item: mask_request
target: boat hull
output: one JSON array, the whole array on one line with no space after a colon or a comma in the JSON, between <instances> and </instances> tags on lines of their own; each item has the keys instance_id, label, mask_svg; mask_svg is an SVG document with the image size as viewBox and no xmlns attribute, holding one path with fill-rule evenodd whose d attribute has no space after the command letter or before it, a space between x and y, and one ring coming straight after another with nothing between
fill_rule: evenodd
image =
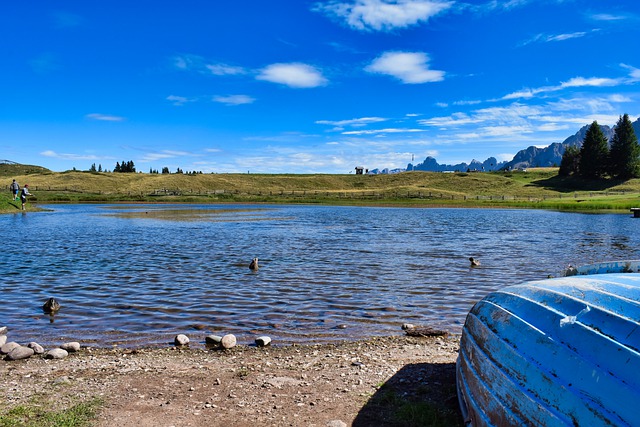
<instances>
[{"instance_id":1,"label":"boat hull","mask_svg":"<svg viewBox=\"0 0 640 427\"><path fill-rule=\"evenodd\" d=\"M621 271L626 264L621 262L616 270L608 263L600 268L593 266L580 267L576 276L551 279L507 287L492 293L476 304L468 314L462 333L457 368L457 382L459 402L467 426L624 426L639 425L638 410L640 397L640 273L624 273L586 274L595 271Z\"/></svg>"}]
</instances>

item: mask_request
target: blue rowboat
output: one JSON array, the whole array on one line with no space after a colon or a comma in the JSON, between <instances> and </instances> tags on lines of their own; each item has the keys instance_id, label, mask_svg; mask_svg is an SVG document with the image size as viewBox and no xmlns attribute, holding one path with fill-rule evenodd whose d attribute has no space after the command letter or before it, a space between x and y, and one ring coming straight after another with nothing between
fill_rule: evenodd
<instances>
[{"instance_id":1,"label":"blue rowboat","mask_svg":"<svg viewBox=\"0 0 640 427\"><path fill-rule=\"evenodd\" d=\"M476 304L467 315L461 338L457 367L457 390L465 425L472 426L640 426L640 260L596 264L578 267L576 276L555 278L506 287L490 294Z\"/></svg>"}]
</instances>

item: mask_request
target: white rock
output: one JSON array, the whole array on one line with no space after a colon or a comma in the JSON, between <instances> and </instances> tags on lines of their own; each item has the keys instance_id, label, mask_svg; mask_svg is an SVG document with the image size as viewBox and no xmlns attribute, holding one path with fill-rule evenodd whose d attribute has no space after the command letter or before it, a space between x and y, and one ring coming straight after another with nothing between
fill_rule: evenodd
<instances>
[{"instance_id":1,"label":"white rock","mask_svg":"<svg viewBox=\"0 0 640 427\"><path fill-rule=\"evenodd\" d=\"M61 345L60 348L70 353L79 351L81 347L79 342L69 342Z\"/></svg>"},{"instance_id":2,"label":"white rock","mask_svg":"<svg viewBox=\"0 0 640 427\"><path fill-rule=\"evenodd\" d=\"M33 349L34 353L39 355L44 353L44 349L42 346L35 342L31 342L26 346L28 347L32 349Z\"/></svg>"},{"instance_id":3,"label":"white rock","mask_svg":"<svg viewBox=\"0 0 640 427\"><path fill-rule=\"evenodd\" d=\"M222 338L221 336L213 335L209 335L205 337L205 343L209 345L220 346L221 344Z\"/></svg>"},{"instance_id":4,"label":"white rock","mask_svg":"<svg viewBox=\"0 0 640 427\"><path fill-rule=\"evenodd\" d=\"M47 359L62 359L68 356L68 352L65 350L61 348L56 348L48 351L44 354L44 358Z\"/></svg>"},{"instance_id":5,"label":"white rock","mask_svg":"<svg viewBox=\"0 0 640 427\"><path fill-rule=\"evenodd\" d=\"M6 335L8 331L8 328L6 326L2 326L1 328L0 326L0 335Z\"/></svg>"},{"instance_id":6,"label":"white rock","mask_svg":"<svg viewBox=\"0 0 640 427\"><path fill-rule=\"evenodd\" d=\"M0 335L0 347L1 347L6 344L7 340L7 336L5 335Z\"/></svg>"},{"instance_id":7,"label":"white rock","mask_svg":"<svg viewBox=\"0 0 640 427\"><path fill-rule=\"evenodd\" d=\"M347 427L347 424L344 422L340 420L334 420L327 422L326 426L329 427Z\"/></svg>"},{"instance_id":8,"label":"white rock","mask_svg":"<svg viewBox=\"0 0 640 427\"><path fill-rule=\"evenodd\" d=\"M28 347L22 346L17 346L8 353L6 357L7 360L17 360L26 359L34 355L34 350Z\"/></svg>"},{"instance_id":9,"label":"white rock","mask_svg":"<svg viewBox=\"0 0 640 427\"><path fill-rule=\"evenodd\" d=\"M221 342L222 347L226 349L229 349L235 347L237 342L235 335L231 334L226 334L228 335L223 336Z\"/></svg>"},{"instance_id":10,"label":"white rock","mask_svg":"<svg viewBox=\"0 0 640 427\"><path fill-rule=\"evenodd\" d=\"M1 346L0 349L0 353L4 354L8 354L9 353L15 348L20 346L21 345L16 342L7 342Z\"/></svg>"},{"instance_id":11,"label":"white rock","mask_svg":"<svg viewBox=\"0 0 640 427\"><path fill-rule=\"evenodd\" d=\"M255 342L258 347L262 347L270 345L271 341L271 338L267 336L261 336L257 338L256 338Z\"/></svg>"},{"instance_id":12,"label":"white rock","mask_svg":"<svg viewBox=\"0 0 640 427\"><path fill-rule=\"evenodd\" d=\"M174 339L174 344L177 346L184 346L188 344L189 344L190 340L189 339L186 335L182 334L178 334Z\"/></svg>"},{"instance_id":13,"label":"white rock","mask_svg":"<svg viewBox=\"0 0 640 427\"><path fill-rule=\"evenodd\" d=\"M415 329L415 325L410 323L404 323L402 326L402 330Z\"/></svg>"}]
</instances>

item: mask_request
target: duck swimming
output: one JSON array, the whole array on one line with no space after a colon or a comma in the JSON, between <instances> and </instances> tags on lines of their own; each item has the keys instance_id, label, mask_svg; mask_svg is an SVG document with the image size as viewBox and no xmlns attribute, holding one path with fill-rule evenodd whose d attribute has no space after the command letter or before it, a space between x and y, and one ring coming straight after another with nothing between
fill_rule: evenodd
<instances>
[{"instance_id":1,"label":"duck swimming","mask_svg":"<svg viewBox=\"0 0 640 427\"><path fill-rule=\"evenodd\" d=\"M249 266L249 268L253 271L257 271L259 268L258 262L258 258L256 257L257 258L253 258Z\"/></svg>"},{"instance_id":2,"label":"duck swimming","mask_svg":"<svg viewBox=\"0 0 640 427\"><path fill-rule=\"evenodd\" d=\"M43 305L43 310L45 314L55 314L61 307L61 305L53 298L49 298Z\"/></svg>"},{"instance_id":3,"label":"duck swimming","mask_svg":"<svg viewBox=\"0 0 640 427\"><path fill-rule=\"evenodd\" d=\"M469 258L471 268L472 267L476 267L481 265L479 260L476 259L472 257Z\"/></svg>"}]
</instances>

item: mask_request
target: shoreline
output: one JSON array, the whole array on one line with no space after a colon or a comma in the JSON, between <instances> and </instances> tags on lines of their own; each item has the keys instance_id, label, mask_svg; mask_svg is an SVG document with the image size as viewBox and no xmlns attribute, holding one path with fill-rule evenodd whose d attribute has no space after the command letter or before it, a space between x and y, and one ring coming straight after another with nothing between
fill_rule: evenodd
<instances>
[{"instance_id":1,"label":"shoreline","mask_svg":"<svg viewBox=\"0 0 640 427\"><path fill-rule=\"evenodd\" d=\"M417 337L401 336L379 337L342 343L255 347L240 345L229 350L218 351L184 348L99 349L86 347L64 359L52 360L37 358L0 363L0 386L9 391L8 399L0 405L0 415L20 406L36 404L51 411L61 411L83 402L98 402L93 421L96 426L216 425L243 426L259 424L272 426L313 425L323 426L340 421L345 425L364 426L368 425L395 426L425 425L421 419L407 419L401 408L409 409L415 418L415 410L428 407L446 421L444 425L461 425L455 385L455 364L459 347L459 335L444 337Z\"/></svg>"}]
</instances>

